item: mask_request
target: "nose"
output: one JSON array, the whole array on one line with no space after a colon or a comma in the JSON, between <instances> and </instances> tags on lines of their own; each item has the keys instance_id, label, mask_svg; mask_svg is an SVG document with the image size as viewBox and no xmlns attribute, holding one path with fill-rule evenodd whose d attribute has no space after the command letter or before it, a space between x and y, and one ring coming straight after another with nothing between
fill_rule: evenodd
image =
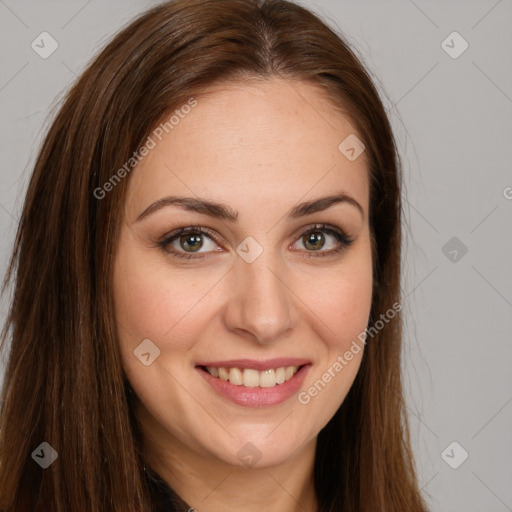
<instances>
[{"instance_id":1,"label":"nose","mask_svg":"<svg viewBox=\"0 0 512 512\"><path fill-rule=\"evenodd\" d=\"M297 323L297 315L293 300L294 294L286 280L284 269L278 258L271 257L270 251L264 251L262 255L250 264L238 257L229 278L229 297L224 313L224 319L226 326L229 330L247 338L251 338L261 344L271 344L289 333Z\"/></svg>"}]
</instances>

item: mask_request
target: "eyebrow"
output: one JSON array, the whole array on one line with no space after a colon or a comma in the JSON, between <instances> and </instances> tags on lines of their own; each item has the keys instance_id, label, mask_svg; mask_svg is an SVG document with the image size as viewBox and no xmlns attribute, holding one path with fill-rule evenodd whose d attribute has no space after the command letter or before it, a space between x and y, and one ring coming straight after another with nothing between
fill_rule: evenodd
<instances>
[{"instance_id":1,"label":"eyebrow","mask_svg":"<svg viewBox=\"0 0 512 512\"><path fill-rule=\"evenodd\" d=\"M238 212L224 204L199 198L187 197L169 196L160 199L150 205L137 217L136 222L140 221L165 207L174 205L190 211L211 216L212 217L232 222L236 222L238 218ZM364 209L354 198L344 192L341 192L336 194L319 198L311 201L303 202L291 209L288 214L288 218L299 218L314 213L325 210L337 204L344 203L354 206L364 218Z\"/></svg>"}]
</instances>

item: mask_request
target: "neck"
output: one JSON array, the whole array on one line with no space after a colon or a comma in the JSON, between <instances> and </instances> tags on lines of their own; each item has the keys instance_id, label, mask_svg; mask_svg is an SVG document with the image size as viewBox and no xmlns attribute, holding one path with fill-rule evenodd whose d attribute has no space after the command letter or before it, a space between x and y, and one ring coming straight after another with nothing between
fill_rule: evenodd
<instances>
[{"instance_id":1,"label":"neck","mask_svg":"<svg viewBox=\"0 0 512 512\"><path fill-rule=\"evenodd\" d=\"M316 445L316 438L287 460L273 466L258 468L250 468L230 465L215 457L202 454L190 449L155 422L147 413L139 417L142 430L143 450L146 461L189 506L193 507L199 512L261 512L261 510L277 510L281 512L309 512L318 510L314 486L314 464Z\"/></svg>"}]
</instances>

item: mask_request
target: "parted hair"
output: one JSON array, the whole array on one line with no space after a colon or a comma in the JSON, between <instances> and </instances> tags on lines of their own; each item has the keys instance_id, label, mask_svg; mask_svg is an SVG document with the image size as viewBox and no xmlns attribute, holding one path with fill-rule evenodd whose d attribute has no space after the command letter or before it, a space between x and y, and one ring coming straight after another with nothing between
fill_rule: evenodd
<instances>
[{"instance_id":1,"label":"parted hair","mask_svg":"<svg viewBox=\"0 0 512 512\"><path fill-rule=\"evenodd\" d=\"M12 298L1 345L8 354L0 414L0 512L150 512L156 510L144 474L141 436L126 375L123 371L114 316L112 277L129 175L100 200L94 193L132 156L166 115L216 83L284 78L317 84L335 107L347 114L365 143L370 186L370 227L373 244L373 293L370 319L374 319L400 302L402 205L400 160L390 122L372 77L343 36L307 8L285 0L177 0L161 4L140 15L107 43L68 91L41 145L29 183L3 291L10 289ZM319 512L422 512L426 510L417 482L402 388L401 365L402 319L399 314L367 342L358 374L341 407L319 434L314 473ZM44 441L57 451L58 459L45 470L30 455ZM174 510L187 510L186 504L177 499Z\"/></svg>"}]
</instances>

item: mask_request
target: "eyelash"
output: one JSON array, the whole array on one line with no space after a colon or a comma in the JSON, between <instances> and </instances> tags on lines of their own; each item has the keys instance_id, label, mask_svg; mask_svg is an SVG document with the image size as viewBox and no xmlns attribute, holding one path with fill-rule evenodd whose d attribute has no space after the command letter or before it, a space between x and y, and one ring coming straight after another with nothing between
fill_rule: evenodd
<instances>
[{"instance_id":1,"label":"eyelash","mask_svg":"<svg viewBox=\"0 0 512 512\"><path fill-rule=\"evenodd\" d=\"M198 225L181 228L167 235L162 239L157 242L157 245L168 254L179 259L190 259L203 260L206 256L204 253L201 255L166 249L173 241L186 234L198 234L205 235L219 245L221 245L215 234L210 229ZM305 257L323 257L340 253L354 242L354 239L348 236L342 231L324 224L317 224L307 229L300 235L299 240L306 235L317 232L322 232L332 235L339 242L338 248L327 251L306 251Z\"/></svg>"}]
</instances>

